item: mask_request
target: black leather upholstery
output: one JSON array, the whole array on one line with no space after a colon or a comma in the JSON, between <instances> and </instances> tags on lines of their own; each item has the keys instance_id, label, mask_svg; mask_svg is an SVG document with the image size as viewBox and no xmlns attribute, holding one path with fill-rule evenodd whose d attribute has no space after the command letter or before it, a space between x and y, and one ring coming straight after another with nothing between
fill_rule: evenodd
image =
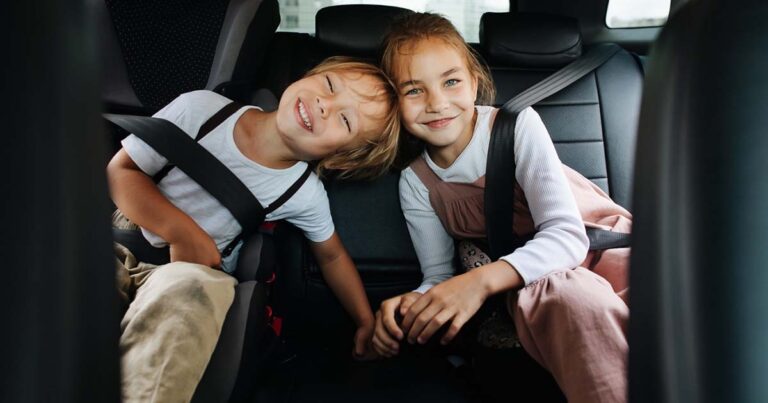
<instances>
[{"instance_id":1,"label":"black leather upholstery","mask_svg":"<svg viewBox=\"0 0 768 403\"><path fill-rule=\"evenodd\" d=\"M561 160L590 179L608 193L622 206L630 207L632 178L637 122L642 91L643 73L635 58L625 51L620 51L599 68L560 92L540 102L534 107L541 116L552 138ZM561 61L555 67L543 68L556 60L549 51L553 51L564 44L581 43L576 25L573 19L549 15L498 13L486 13L483 17L483 31L480 47L484 52L493 47L494 52L486 55L497 89L496 105L500 105L557 70L566 59L563 53L556 53ZM544 38L541 52L530 51L521 59L516 48L507 55L498 43L520 43L532 37ZM504 38L495 38L496 32Z\"/></svg>"},{"instance_id":2,"label":"black leather upholstery","mask_svg":"<svg viewBox=\"0 0 768 403\"><path fill-rule=\"evenodd\" d=\"M316 32L315 36L319 42L327 48L329 52L339 52L346 55L369 57L374 57L377 52L391 20L399 15L410 12L410 10L398 7L378 5L374 6L368 5L342 5L326 7L318 11L316 15Z\"/></svg>"},{"instance_id":3,"label":"black leather upholstery","mask_svg":"<svg viewBox=\"0 0 768 403\"><path fill-rule=\"evenodd\" d=\"M403 8L378 5L340 5L324 8L318 11L315 22L317 33L313 36L305 33L279 32L275 34L268 51L268 61L258 75L257 87L267 88L279 97L288 85L302 76L310 69L326 58L335 55L351 56L377 63L377 54L379 45L388 28L389 21L397 16L411 11Z\"/></svg>"},{"instance_id":4,"label":"black leather upholstery","mask_svg":"<svg viewBox=\"0 0 768 403\"><path fill-rule=\"evenodd\" d=\"M579 57L582 50L582 42L577 20L569 17L551 15L518 13L484 13L481 19L480 28L480 41L487 55L500 63L530 67L556 67L563 66Z\"/></svg>"}]
</instances>

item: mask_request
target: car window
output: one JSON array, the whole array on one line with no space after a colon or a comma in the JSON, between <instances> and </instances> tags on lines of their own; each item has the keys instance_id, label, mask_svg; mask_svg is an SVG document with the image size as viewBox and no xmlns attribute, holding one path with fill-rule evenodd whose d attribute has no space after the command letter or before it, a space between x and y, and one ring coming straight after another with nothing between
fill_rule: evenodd
<instances>
[{"instance_id":1,"label":"car window","mask_svg":"<svg viewBox=\"0 0 768 403\"><path fill-rule=\"evenodd\" d=\"M478 42L479 36L479 21L484 12L509 12L509 0L477 0L455 1L450 2L433 0L280 0L281 23L277 31L315 33L315 15L318 10L324 7L343 4L375 4L395 6L422 12L427 11L440 13L448 18L462 34L467 42Z\"/></svg>"},{"instance_id":2,"label":"car window","mask_svg":"<svg viewBox=\"0 0 768 403\"><path fill-rule=\"evenodd\" d=\"M670 0L609 0L606 15L606 25L610 28L625 28L648 27L659 26L664 25L668 17L670 6Z\"/></svg>"}]
</instances>

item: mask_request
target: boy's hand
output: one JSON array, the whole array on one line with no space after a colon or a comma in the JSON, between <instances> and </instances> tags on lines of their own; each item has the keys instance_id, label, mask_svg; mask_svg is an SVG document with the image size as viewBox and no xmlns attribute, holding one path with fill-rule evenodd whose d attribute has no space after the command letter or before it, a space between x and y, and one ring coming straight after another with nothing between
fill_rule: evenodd
<instances>
[{"instance_id":1,"label":"boy's hand","mask_svg":"<svg viewBox=\"0 0 768 403\"><path fill-rule=\"evenodd\" d=\"M354 337L354 345L353 356L356 360L363 361L372 360L378 358L378 354L376 352L371 346L371 339L373 334L374 328L373 322L369 322L358 326L358 327Z\"/></svg>"},{"instance_id":2,"label":"boy's hand","mask_svg":"<svg viewBox=\"0 0 768 403\"><path fill-rule=\"evenodd\" d=\"M415 292L411 292L388 299L382 302L379 310L376 314L375 327L372 343L374 348L379 355L386 357L391 357L399 353L399 340L402 340L404 335L396 319L396 313L403 317L412 304L421 297L422 294Z\"/></svg>"},{"instance_id":3,"label":"boy's hand","mask_svg":"<svg viewBox=\"0 0 768 403\"><path fill-rule=\"evenodd\" d=\"M185 262L201 264L213 268L220 268L221 264L221 256L216 244L212 238L201 230L186 234L174 242L169 242L170 250L170 258L171 262L181 261Z\"/></svg>"}]
</instances>

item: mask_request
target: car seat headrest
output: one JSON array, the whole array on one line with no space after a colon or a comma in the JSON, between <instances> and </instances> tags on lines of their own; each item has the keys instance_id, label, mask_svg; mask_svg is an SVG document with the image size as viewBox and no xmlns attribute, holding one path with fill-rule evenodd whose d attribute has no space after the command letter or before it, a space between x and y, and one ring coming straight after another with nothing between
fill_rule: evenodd
<instances>
[{"instance_id":1,"label":"car seat headrest","mask_svg":"<svg viewBox=\"0 0 768 403\"><path fill-rule=\"evenodd\" d=\"M398 7L377 5L339 5L324 8L319 10L316 15L316 38L330 51L350 56L365 57L369 58L377 56L381 42L388 29L391 20L400 15L411 12L410 10Z\"/></svg>"},{"instance_id":2,"label":"car seat headrest","mask_svg":"<svg viewBox=\"0 0 768 403\"><path fill-rule=\"evenodd\" d=\"M142 0L107 0L90 2L100 28L100 53L104 60L102 100L116 107L145 108L149 111L156 111L182 93L199 89L213 89L227 82L250 79L254 71L261 63L273 34L280 22L278 0L226 0L217 2L172 0L157 2Z\"/></svg>"},{"instance_id":3,"label":"car seat headrest","mask_svg":"<svg viewBox=\"0 0 768 403\"><path fill-rule=\"evenodd\" d=\"M480 45L488 56L490 64L499 64L524 67L558 67L563 66L579 57L582 51L582 42L577 19L562 16L542 14L518 13L484 13L481 19L480 30Z\"/></svg>"}]
</instances>

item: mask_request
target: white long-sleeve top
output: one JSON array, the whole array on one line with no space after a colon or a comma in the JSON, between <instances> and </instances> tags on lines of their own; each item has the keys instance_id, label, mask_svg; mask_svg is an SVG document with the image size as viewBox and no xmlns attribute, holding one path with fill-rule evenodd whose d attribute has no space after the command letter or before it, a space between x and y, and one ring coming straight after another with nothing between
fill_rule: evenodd
<instances>
[{"instance_id":1,"label":"white long-sleeve top","mask_svg":"<svg viewBox=\"0 0 768 403\"><path fill-rule=\"evenodd\" d=\"M588 239L574 198L567 182L553 144L539 115L530 107L518 114L515 131L515 176L525 195L531 212L536 232L534 238L512 253L501 258L513 266L522 277L526 285L550 273L572 269L583 261L588 251ZM453 265L454 240L445 229L430 203L428 190L410 166L401 173L399 188L401 205L423 274L423 281L416 291L423 293L435 285L451 277L455 272ZM477 106L477 118L471 141L452 165L444 169L436 165L425 151L423 155L429 167L445 182L471 183L485 175L494 108L486 106Z\"/></svg>"}]
</instances>

